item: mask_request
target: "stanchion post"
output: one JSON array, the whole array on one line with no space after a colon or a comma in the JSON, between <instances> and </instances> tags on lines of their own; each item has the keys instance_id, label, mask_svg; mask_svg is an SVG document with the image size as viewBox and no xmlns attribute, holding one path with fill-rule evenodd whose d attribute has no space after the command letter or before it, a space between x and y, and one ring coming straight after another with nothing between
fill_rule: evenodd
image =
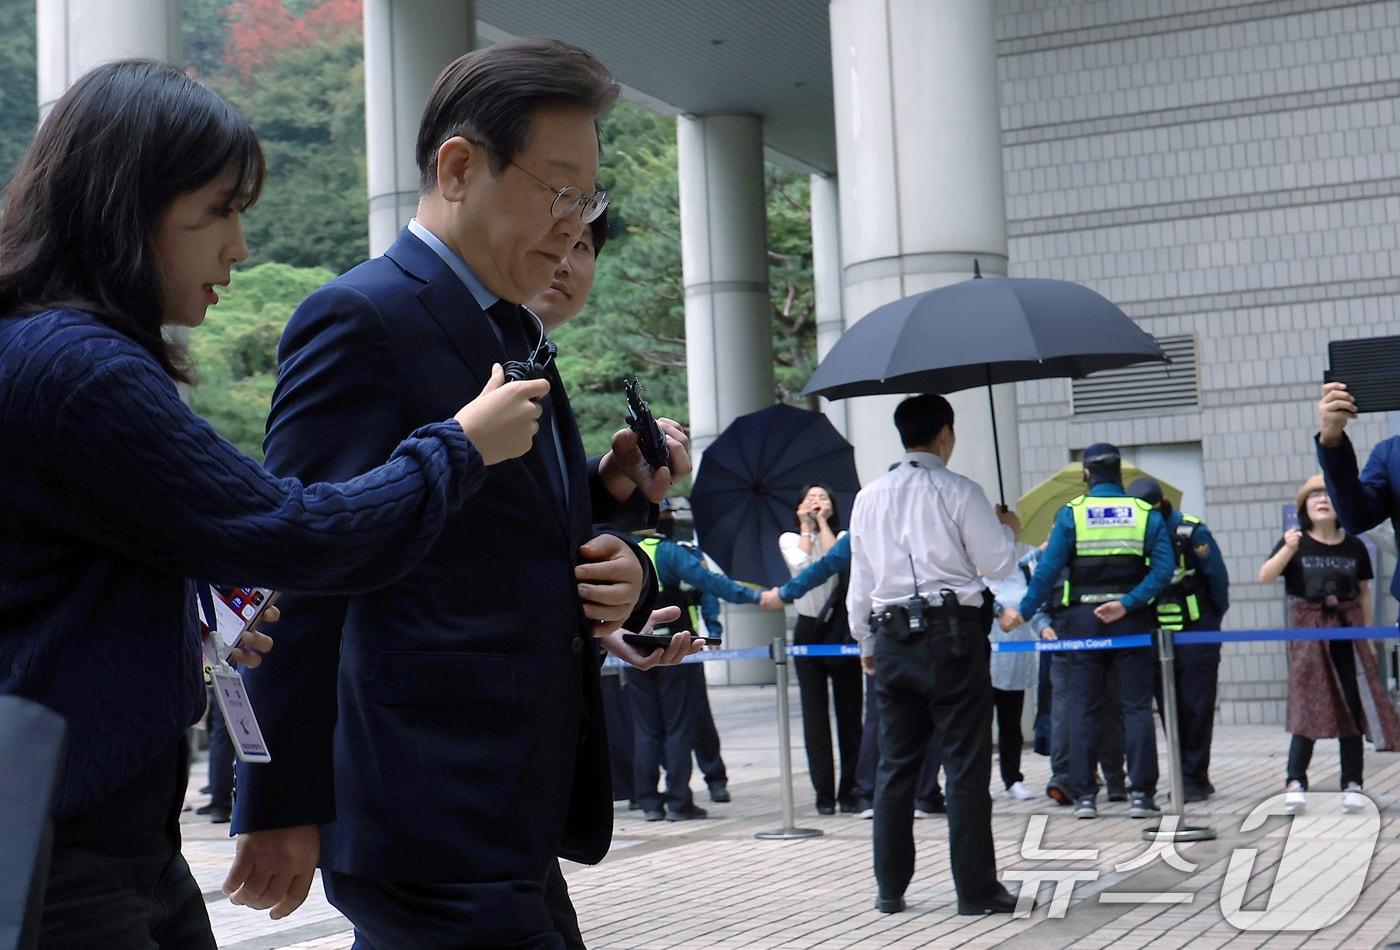
<instances>
[{"instance_id":1,"label":"stanchion post","mask_svg":"<svg viewBox=\"0 0 1400 950\"><path fill-rule=\"evenodd\" d=\"M788 672L789 662L785 635L774 638L773 649L775 667L778 713L778 728L781 782L783 827L777 830L755 833L755 839L782 839L819 837L825 834L821 830L795 827L794 802L792 784L791 749L789 721L790 712L788 695L789 679Z\"/></svg>"},{"instance_id":2,"label":"stanchion post","mask_svg":"<svg viewBox=\"0 0 1400 950\"><path fill-rule=\"evenodd\" d=\"M1171 808L1175 812L1176 822L1169 823L1165 812L1161 822L1143 829L1142 837L1149 841L1165 838L1175 841L1215 840L1216 834L1210 827L1192 827L1185 824L1184 778L1182 774L1177 698L1174 672L1175 662L1174 633L1159 627L1153 638L1157 649L1161 670L1164 727L1166 735L1169 773L1171 785Z\"/></svg>"}]
</instances>

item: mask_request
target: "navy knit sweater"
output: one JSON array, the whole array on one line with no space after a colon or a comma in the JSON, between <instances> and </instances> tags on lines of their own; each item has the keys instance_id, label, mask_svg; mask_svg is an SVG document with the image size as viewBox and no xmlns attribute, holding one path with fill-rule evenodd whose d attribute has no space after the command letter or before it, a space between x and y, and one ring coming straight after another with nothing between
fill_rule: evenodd
<instances>
[{"instance_id":1,"label":"navy knit sweater","mask_svg":"<svg viewBox=\"0 0 1400 950\"><path fill-rule=\"evenodd\" d=\"M423 427L403 442L384 466L345 483L308 485L272 477L183 405L171 380L145 350L86 313L53 310L27 319L0 318L0 693L28 697L62 714L69 722L69 749L56 818L67 818L109 794L178 738L205 707L191 579L341 594L375 588L397 579L428 551L446 519L484 480L484 462L454 421Z\"/></svg>"}]
</instances>

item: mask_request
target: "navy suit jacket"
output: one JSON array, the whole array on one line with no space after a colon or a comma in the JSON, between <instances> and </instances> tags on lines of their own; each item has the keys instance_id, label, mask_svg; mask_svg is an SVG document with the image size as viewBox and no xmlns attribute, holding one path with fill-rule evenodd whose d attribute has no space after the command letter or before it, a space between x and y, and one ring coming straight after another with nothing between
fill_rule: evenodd
<instances>
[{"instance_id":1,"label":"navy suit jacket","mask_svg":"<svg viewBox=\"0 0 1400 950\"><path fill-rule=\"evenodd\" d=\"M1345 432L1339 445L1331 447L1324 446L1316 437L1317 456L1325 478L1326 486L1341 525L1347 532L1359 536L1388 519L1400 538L1400 437L1390 437L1379 442L1373 449L1363 470L1358 473L1355 449ZM1400 601L1400 567L1398 565L1390 586L1391 595Z\"/></svg>"},{"instance_id":2,"label":"navy suit jacket","mask_svg":"<svg viewBox=\"0 0 1400 950\"><path fill-rule=\"evenodd\" d=\"M526 456L490 467L482 487L449 519L428 555L403 578L377 591L345 598L284 595L282 621L269 629L277 647L246 679L273 758L269 765L239 765L234 832L307 824L321 824L323 869L405 883L541 881L557 854L591 863L602 859L611 841L612 803L599 685L600 650L582 613L572 572L595 521L629 519L600 487L595 463L586 459L564 388L551 368L551 394L567 465L568 508L562 505L538 454L556 449L546 429ZM425 422L449 418L484 387L494 363L507 359L487 316L441 258L406 229L385 255L360 265L309 296L292 316L280 343L278 376L265 444L268 469L306 479L343 479L380 463L405 434ZM655 599L653 572L638 611Z\"/></svg>"}]
</instances>

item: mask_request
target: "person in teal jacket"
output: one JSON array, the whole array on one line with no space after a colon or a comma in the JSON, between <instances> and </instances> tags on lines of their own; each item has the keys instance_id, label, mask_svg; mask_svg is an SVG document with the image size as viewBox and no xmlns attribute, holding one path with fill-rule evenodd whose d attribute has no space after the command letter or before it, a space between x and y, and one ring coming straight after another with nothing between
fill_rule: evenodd
<instances>
[{"instance_id":1,"label":"person in teal jacket","mask_svg":"<svg viewBox=\"0 0 1400 950\"><path fill-rule=\"evenodd\" d=\"M1082 458L1088 491L1059 511L1045 549L1019 608L1003 614L1003 626L1016 626L1048 601L1066 567L1070 576L1058 588L1063 611L1056 616L1055 631L1067 637L1102 637L1147 632L1157 627L1152 603L1172 579L1174 558L1164 518L1141 500L1128 496L1122 486L1120 453L1113 444L1097 443L1085 449ZM1159 776L1152 709L1156 664L1151 648L1074 651L1069 657L1070 786L1075 797L1076 818L1097 818L1097 786L1093 777L1099 734L1098 715L1107 676L1112 672L1118 683L1125 744L1129 762L1129 815L1143 819L1160 814L1155 803L1155 787Z\"/></svg>"}]
</instances>

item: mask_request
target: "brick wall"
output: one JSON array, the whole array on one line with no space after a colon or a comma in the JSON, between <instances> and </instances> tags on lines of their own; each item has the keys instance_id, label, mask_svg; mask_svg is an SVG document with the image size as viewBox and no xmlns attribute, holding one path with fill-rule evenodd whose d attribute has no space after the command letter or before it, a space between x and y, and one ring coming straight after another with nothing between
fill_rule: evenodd
<instances>
[{"instance_id":1,"label":"brick wall","mask_svg":"<svg viewBox=\"0 0 1400 950\"><path fill-rule=\"evenodd\" d=\"M1221 543L1233 581L1229 628L1272 626L1283 620L1281 589L1257 584L1257 570L1279 536L1279 506L1316 467L1312 449L1317 394L1329 340L1400 332L1400 2L1158 0L997 0L1004 162L1012 275L1078 280L1106 295L1154 335L1195 333L1200 353L1200 406L1148 416L1073 418L1068 381L1042 381L1019 386L1022 458L1027 485L1066 464L1070 449L1100 439L1126 444L1200 442L1206 487L1205 518ZM1224 722L1282 723L1286 672L1282 643L1227 646L1221 672L1220 715ZM1383 419L1369 418L1353 427L1353 440L1366 448L1387 433Z\"/></svg>"}]
</instances>

